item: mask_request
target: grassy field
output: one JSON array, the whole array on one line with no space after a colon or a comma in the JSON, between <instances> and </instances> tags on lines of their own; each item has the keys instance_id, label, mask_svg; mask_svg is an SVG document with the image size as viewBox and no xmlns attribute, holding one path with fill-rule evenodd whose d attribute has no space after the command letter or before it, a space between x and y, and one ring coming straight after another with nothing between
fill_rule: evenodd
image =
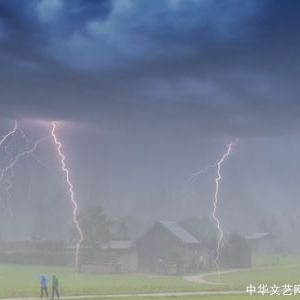
<instances>
[{"instance_id":1,"label":"grassy field","mask_svg":"<svg viewBox=\"0 0 300 300\"><path fill-rule=\"evenodd\" d=\"M254 285L264 284L273 285L273 284L280 285L288 284L292 285L296 284L300 284L300 256L288 256L284 257L276 256L262 256L260 257L255 257L253 262L253 266L254 266L251 270L247 270L238 272L223 274L219 276L218 275L208 276L206 279L208 280L225 284L226 288L233 289L245 289L245 287L251 283Z\"/></svg>"},{"instance_id":2,"label":"grassy field","mask_svg":"<svg viewBox=\"0 0 300 300\"><path fill-rule=\"evenodd\" d=\"M78 274L69 268L61 267L39 266L13 265L0 265L0 298L10 297L33 296L39 296L39 284L38 275L41 273L47 274L50 278L53 273L59 277L62 295L93 295L108 294L137 293L198 291L208 290L240 290L244 291L249 284L258 285L262 283L270 285L300 284L300 257L283 257L270 256L266 257L254 257L254 269L220 275L209 275L206 280L222 283L222 285L215 285L201 284L189 282L177 276L167 276L140 274L128 275L130 274L111 275L89 274ZM227 299L248 299L247 297L241 296L213 296L209 297L197 296L196 298L190 297L184 298L176 297L176 299ZM251 295L252 300L257 298ZM276 299L281 299L278 295Z\"/></svg>"},{"instance_id":3,"label":"grassy field","mask_svg":"<svg viewBox=\"0 0 300 300\"><path fill-rule=\"evenodd\" d=\"M254 285L264 284L273 285L273 284L280 285L289 284L293 285L296 284L300 284L300 266L291 267L281 266L279 267L275 267L263 269L259 269L247 271L232 273L224 274L220 276L209 276L208 279L213 281L222 283L228 286L232 289L245 289L245 287L251 283Z\"/></svg>"},{"instance_id":4,"label":"grassy field","mask_svg":"<svg viewBox=\"0 0 300 300\"><path fill-rule=\"evenodd\" d=\"M61 293L65 295L103 294L122 293L155 292L170 291L193 291L208 288L212 288L212 286L205 286L194 283L188 282L177 276L164 276L140 274L132 275L123 274L119 275L80 274L76 273L69 268L42 266L4 265L0 265L0 298L22 296L35 296L39 294L39 285L38 274L42 273L47 274L50 278L53 273L59 277L61 289Z\"/></svg>"},{"instance_id":5,"label":"grassy field","mask_svg":"<svg viewBox=\"0 0 300 300\"><path fill-rule=\"evenodd\" d=\"M300 256L298 255L289 255L285 256L275 255L260 255L258 256L253 256L252 263L252 264L254 268L260 267L264 267L283 266L296 265L300 265Z\"/></svg>"},{"instance_id":6,"label":"grassy field","mask_svg":"<svg viewBox=\"0 0 300 300\"><path fill-rule=\"evenodd\" d=\"M232 295L228 296L198 296L178 297L161 297L155 298L151 297L145 298L123 298L122 299L133 300L185 300L255 300L270 299L274 299L270 296L247 296ZM298 297L290 296L277 296L274 298L278 300L289 299L299 299ZM99 298L95 300L111 300L111 298ZM120 299L122 298L114 298L115 299Z\"/></svg>"}]
</instances>

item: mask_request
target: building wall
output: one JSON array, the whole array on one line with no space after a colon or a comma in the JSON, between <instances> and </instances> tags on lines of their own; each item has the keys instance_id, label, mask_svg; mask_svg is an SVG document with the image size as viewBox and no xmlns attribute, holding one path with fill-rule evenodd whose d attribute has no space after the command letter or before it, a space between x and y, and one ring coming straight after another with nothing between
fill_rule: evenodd
<instances>
[{"instance_id":1,"label":"building wall","mask_svg":"<svg viewBox=\"0 0 300 300\"><path fill-rule=\"evenodd\" d=\"M259 254L273 254L275 251L275 246L276 244L274 238L268 236L260 239L258 239L248 240L250 246L252 251Z\"/></svg>"},{"instance_id":2,"label":"building wall","mask_svg":"<svg viewBox=\"0 0 300 300\"><path fill-rule=\"evenodd\" d=\"M120 269L120 272L124 273L128 273L135 272L138 270L138 261L137 252L135 251L129 251L131 252L120 253L117 257L117 263Z\"/></svg>"},{"instance_id":3,"label":"building wall","mask_svg":"<svg viewBox=\"0 0 300 300\"><path fill-rule=\"evenodd\" d=\"M136 248L132 247L127 249L113 249L99 250L96 254L90 255L86 254L86 256L82 264L82 271L97 273L119 273L124 272L122 273L136 272L138 268L137 269L138 261Z\"/></svg>"},{"instance_id":4,"label":"building wall","mask_svg":"<svg viewBox=\"0 0 300 300\"><path fill-rule=\"evenodd\" d=\"M187 271L200 265L199 261L201 254L199 245L189 244L185 244L172 235L164 228L158 225L154 225L144 236L137 241L138 259L138 266L140 271L164 273L179 273Z\"/></svg>"}]
</instances>

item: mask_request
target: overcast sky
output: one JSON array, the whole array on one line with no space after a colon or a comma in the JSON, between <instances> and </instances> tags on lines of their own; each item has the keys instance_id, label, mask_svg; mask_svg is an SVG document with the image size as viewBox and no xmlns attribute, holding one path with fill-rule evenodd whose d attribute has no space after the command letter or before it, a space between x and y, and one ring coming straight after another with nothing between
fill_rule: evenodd
<instances>
[{"instance_id":1,"label":"overcast sky","mask_svg":"<svg viewBox=\"0 0 300 300\"><path fill-rule=\"evenodd\" d=\"M0 0L0 72L1 134L5 134L12 125L12 119L19 119L24 129L34 139L41 134L47 134L47 127L27 120L61 120L67 124L60 129L79 202L98 201L113 215L137 214L148 215L152 218L179 219L192 214L204 215L210 213L215 172L214 168L201 176L197 182L187 186L185 182L191 174L219 158L228 142L239 136L240 141L224 168L225 179L222 183L219 213L225 224L238 227L245 219L251 212L258 215L266 213L288 216L297 208L299 200L299 157L300 104L299 100L300 4L298 0L253 0L249 1L229 0L163 0L159 1L139 0L28 0L21 6L19 0ZM51 201L61 192L62 203L69 200L63 191L63 182L59 182L59 171L54 146L50 143L38 150L38 155L58 173L54 175L29 158L20 163L16 170L13 195L11 202L15 210L23 204L26 208L27 224L38 201ZM24 194L29 184L22 174L29 169L35 169L32 181L36 188L24 203ZM11 145L11 151L20 151L24 145L19 141ZM48 186L47 197L42 194Z\"/></svg>"}]
</instances>

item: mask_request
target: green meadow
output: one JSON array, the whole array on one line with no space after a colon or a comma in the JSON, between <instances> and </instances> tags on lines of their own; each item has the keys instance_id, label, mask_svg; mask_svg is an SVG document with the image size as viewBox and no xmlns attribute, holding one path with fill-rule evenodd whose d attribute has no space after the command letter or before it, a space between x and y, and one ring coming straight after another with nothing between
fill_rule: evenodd
<instances>
[{"instance_id":1,"label":"green meadow","mask_svg":"<svg viewBox=\"0 0 300 300\"><path fill-rule=\"evenodd\" d=\"M254 257L253 262L253 269L230 273L219 275L221 276L215 275L207 276L206 279L212 281L224 284L227 288L231 289L244 290L247 285L251 284L256 285L263 284L274 285L272 284L279 285L289 284L292 285L300 285L300 256L287 256L283 257L274 255L272 256L260 256Z\"/></svg>"},{"instance_id":2,"label":"green meadow","mask_svg":"<svg viewBox=\"0 0 300 300\"><path fill-rule=\"evenodd\" d=\"M152 299L159 300L256 300L269 299L273 299L273 297L271 296L262 296L232 295L222 295L218 296L199 296L175 297L154 297L156 298L150 297L143 298L137 297L127 298L123 298L122 299L133 300L154 300ZM274 298L278 300L289 299L297 299L300 297L288 296L277 296ZM99 298L95 300L107 300L112 299L110 298ZM113 298L114 299L120 299L122 298Z\"/></svg>"},{"instance_id":3,"label":"green meadow","mask_svg":"<svg viewBox=\"0 0 300 300\"><path fill-rule=\"evenodd\" d=\"M171 276L148 274L97 274L77 273L72 268L32 265L0 265L0 298L11 297L39 296L39 273L47 274L50 280L52 274L56 274L59 278L60 282L60 288L62 296L93 295L120 294L152 293L159 292L169 292L231 290L236 290L245 291L246 287L251 284L258 286L259 284L278 285L291 284L289 285L300 284L300 256L288 256L284 257L274 256L254 257L254 266L252 269L217 275L208 275L205 280L221 283L218 285L202 284L188 281L179 276ZM246 299L248 296L227 296L222 296L175 297L177 299ZM251 299L259 299L262 297L256 296L251 296ZM276 296L278 300L281 296ZM156 298L158 300L165 298Z\"/></svg>"},{"instance_id":4,"label":"green meadow","mask_svg":"<svg viewBox=\"0 0 300 300\"><path fill-rule=\"evenodd\" d=\"M144 274L114 274L110 275L77 273L70 268L61 267L39 266L15 265L0 265L0 297L39 296L39 282L38 275L41 273L47 274L50 279L52 274L56 274L59 278L61 293L63 295L89 295L125 293L183 291L190 291L199 290L205 288L209 288L209 286L202 286L196 283L188 282L177 276L164 276Z\"/></svg>"}]
</instances>

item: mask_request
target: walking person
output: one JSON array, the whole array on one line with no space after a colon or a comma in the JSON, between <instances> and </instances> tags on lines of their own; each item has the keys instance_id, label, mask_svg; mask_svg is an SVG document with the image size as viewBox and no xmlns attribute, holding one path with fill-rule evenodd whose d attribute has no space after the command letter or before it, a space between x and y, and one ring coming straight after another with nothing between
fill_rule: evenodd
<instances>
[{"instance_id":1,"label":"walking person","mask_svg":"<svg viewBox=\"0 0 300 300\"><path fill-rule=\"evenodd\" d=\"M46 275L40 275L40 287L41 289L40 298L43 298L44 294L44 292L47 298L49 297L48 294L48 279Z\"/></svg>"},{"instance_id":2,"label":"walking person","mask_svg":"<svg viewBox=\"0 0 300 300\"><path fill-rule=\"evenodd\" d=\"M56 275L53 275L52 278L52 298L53 300L56 294L57 299L60 299L60 296L58 288L59 287L59 283L58 279Z\"/></svg>"}]
</instances>

